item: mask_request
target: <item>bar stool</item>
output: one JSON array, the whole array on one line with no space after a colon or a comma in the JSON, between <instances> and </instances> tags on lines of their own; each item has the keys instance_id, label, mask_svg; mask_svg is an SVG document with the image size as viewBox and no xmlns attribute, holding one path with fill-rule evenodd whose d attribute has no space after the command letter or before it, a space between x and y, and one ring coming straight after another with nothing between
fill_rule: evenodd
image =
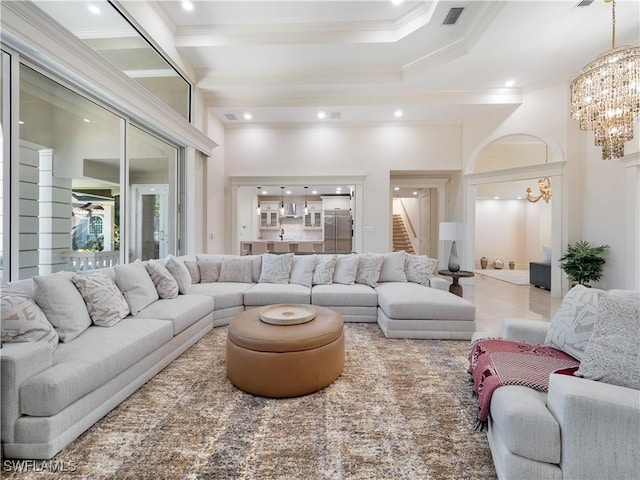
<instances>
[{"instance_id":1,"label":"bar stool","mask_svg":"<svg viewBox=\"0 0 640 480\"><path fill-rule=\"evenodd\" d=\"M274 241L273 246L273 253L289 253L289 243L287 242L282 242Z\"/></svg>"},{"instance_id":2,"label":"bar stool","mask_svg":"<svg viewBox=\"0 0 640 480\"><path fill-rule=\"evenodd\" d=\"M267 246L267 242L263 241L257 241L255 242L251 242L251 255L258 255L269 252L268 251Z\"/></svg>"},{"instance_id":3,"label":"bar stool","mask_svg":"<svg viewBox=\"0 0 640 480\"><path fill-rule=\"evenodd\" d=\"M313 242L304 241L298 243L298 247L297 252L302 253L315 253Z\"/></svg>"}]
</instances>

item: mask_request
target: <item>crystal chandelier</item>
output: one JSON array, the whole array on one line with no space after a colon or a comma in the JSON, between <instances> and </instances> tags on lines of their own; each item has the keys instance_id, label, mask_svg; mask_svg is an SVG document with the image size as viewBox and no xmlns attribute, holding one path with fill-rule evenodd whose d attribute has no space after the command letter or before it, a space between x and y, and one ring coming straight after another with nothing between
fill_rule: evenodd
<instances>
[{"instance_id":1,"label":"crystal chandelier","mask_svg":"<svg viewBox=\"0 0 640 480\"><path fill-rule=\"evenodd\" d=\"M615 48L615 0L604 0L612 3L612 49L596 58L582 69L579 76L570 85L571 99L570 111L572 119L578 119L581 130L594 130L595 145L602 146L602 159L620 158L624 156L624 143L633 138L634 121L640 110L640 47L627 46Z\"/></svg>"}]
</instances>

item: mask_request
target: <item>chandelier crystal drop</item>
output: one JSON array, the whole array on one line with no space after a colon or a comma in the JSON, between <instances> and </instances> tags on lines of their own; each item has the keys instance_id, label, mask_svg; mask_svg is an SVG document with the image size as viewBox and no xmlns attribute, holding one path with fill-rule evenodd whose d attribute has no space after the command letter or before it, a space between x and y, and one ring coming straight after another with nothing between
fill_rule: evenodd
<instances>
[{"instance_id":1,"label":"chandelier crystal drop","mask_svg":"<svg viewBox=\"0 0 640 480\"><path fill-rule=\"evenodd\" d=\"M571 100L570 111L572 119L578 120L581 130L593 130L595 138L595 145L602 146L602 159L620 158L624 156L624 143L630 141L633 137L635 117L640 113L640 47L626 46L615 48L615 0L612 7L613 31L612 49L601 55L582 69L579 76L570 85Z\"/></svg>"}]
</instances>

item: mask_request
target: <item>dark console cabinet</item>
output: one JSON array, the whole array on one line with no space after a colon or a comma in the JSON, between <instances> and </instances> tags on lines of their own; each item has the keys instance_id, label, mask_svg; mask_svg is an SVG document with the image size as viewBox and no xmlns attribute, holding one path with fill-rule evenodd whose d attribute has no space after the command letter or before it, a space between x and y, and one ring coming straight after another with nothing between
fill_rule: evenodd
<instances>
[{"instance_id":1,"label":"dark console cabinet","mask_svg":"<svg viewBox=\"0 0 640 480\"><path fill-rule=\"evenodd\" d=\"M543 263L535 262L530 262L530 284L543 289L551 290L551 265Z\"/></svg>"}]
</instances>

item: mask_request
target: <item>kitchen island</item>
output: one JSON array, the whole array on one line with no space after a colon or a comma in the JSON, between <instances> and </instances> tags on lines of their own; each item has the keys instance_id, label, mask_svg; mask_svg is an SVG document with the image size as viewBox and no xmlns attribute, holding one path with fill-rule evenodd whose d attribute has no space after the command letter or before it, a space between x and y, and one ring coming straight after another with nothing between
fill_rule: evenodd
<instances>
[{"instance_id":1,"label":"kitchen island","mask_svg":"<svg viewBox=\"0 0 640 480\"><path fill-rule=\"evenodd\" d=\"M244 241L240 242L240 255L246 255L259 254L264 253L266 247L266 252L273 253L286 253L290 252L295 253L322 253L324 250L324 241L290 241L268 240L257 240L255 241ZM306 246L312 248L312 252L308 248L302 248Z\"/></svg>"}]
</instances>

